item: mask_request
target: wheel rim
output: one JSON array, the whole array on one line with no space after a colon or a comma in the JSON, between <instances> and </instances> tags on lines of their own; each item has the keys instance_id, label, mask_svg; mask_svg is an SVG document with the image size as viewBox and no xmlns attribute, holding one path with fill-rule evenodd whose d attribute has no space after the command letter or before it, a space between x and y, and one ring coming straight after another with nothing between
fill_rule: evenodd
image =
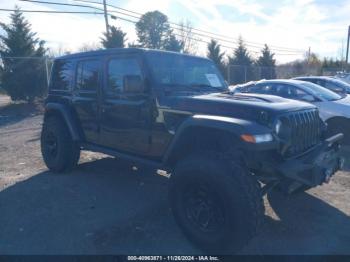
<instances>
[{"instance_id":1,"label":"wheel rim","mask_svg":"<svg viewBox=\"0 0 350 262\"><path fill-rule=\"evenodd\" d=\"M45 152L51 157L55 157L57 156L58 146L57 138L53 132L48 132L45 137L44 140L44 144Z\"/></svg>"},{"instance_id":2,"label":"wheel rim","mask_svg":"<svg viewBox=\"0 0 350 262\"><path fill-rule=\"evenodd\" d=\"M220 199L219 195L212 190L208 185L205 184L189 185L184 194L184 205L186 217L190 222L192 224L199 230L206 233L209 233L221 231L224 227L226 223L226 216L224 207L223 203Z\"/></svg>"}]
</instances>

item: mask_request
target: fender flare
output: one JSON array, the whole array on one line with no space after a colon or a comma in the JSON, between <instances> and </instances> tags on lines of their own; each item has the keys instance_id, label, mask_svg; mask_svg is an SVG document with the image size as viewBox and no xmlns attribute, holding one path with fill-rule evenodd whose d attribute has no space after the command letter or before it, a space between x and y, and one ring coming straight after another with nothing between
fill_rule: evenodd
<instances>
[{"instance_id":1,"label":"fender flare","mask_svg":"<svg viewBox=\"0 0 350 262\"><path fill-rule=\"evenodd\" d=\"M271 133L271 131L268 127L264 126L252 121L244 120L230 117L207 115L194 115L187 118L182 123L177 129L176 133L164 155L163 159L163 163L167 164L171 158L172 154L176 151L176 146L182 137L186 135L186 131L190 128L195 127L212 128L218 130L225 131L232 134L232 136L238 138L241 143L247 146L249 146L245 141L240 140L240 136L244 134L249 134L254 135L266 133ZM270 146L274 146L274 144Z\"/></svg>"},{"instance_id":2,"label":"fender flare","mask_svg":"<svg viewBox=\"0 0 350 262\"><path fill-rule=\"evenodd\" d=\"M58 103L50 102L45 105L45 114L44 118L45 118L49 115L54 112L59 114L61 116L65 123L72 137L73 141L81 141L81 136L77 125L75 121L74 120L73 116L69 109L64 105Z\"/></svg>"}]
</instances>

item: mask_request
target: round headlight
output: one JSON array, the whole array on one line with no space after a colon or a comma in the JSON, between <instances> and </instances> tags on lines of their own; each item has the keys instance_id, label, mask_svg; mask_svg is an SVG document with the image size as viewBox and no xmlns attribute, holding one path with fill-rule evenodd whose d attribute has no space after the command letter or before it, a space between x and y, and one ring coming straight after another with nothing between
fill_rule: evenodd
<instances>
[{"instance_id":1,"label":"round headlight","mask_svg":"<svg viewBox=\"0 0 350 262\"><path fill-rule=\"evenodd\" d=\"M279 134L281 130L282 122L279 120L278 119L275 125L275 133L278 134Z\"/></svg>"}]
</instances>

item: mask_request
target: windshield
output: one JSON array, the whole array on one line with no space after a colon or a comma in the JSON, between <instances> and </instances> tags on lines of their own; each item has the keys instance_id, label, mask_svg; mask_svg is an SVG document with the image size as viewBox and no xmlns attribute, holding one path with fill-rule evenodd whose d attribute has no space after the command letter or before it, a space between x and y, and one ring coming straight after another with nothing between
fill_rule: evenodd
<instances>
[{"instance_id":1,"label":"windshield","mask_svg":"<svg viewBox=\"0 0 350 262\"><path fill-rule=\"evenodd\" d=\"M329 80L337 86L341 88L346 92L350 92L350 85L340 80L334 79Z\"/></svg>"},{"instance_id":2,"label":"windshield","mask_svg":"<svg viewBox=\"0 0 350 262\"><path fill-rule=\"evenodd\" d=\"M305 88L305 90L309 92L311 94L319 97L328 101L332 101L341 99L342 97L339 95L321 86L311 83L307 82L303 82L302 84Z\"/></svg>"},{"instance_id":3,"label":"windshield","mask_svg":"<svg viewBox=\"0 0 350 262\"><path fill-rule=\"evenodd\" d=\"M155 53L151 52L146 54L146 58L150 67L151 73L157 84L169 87L177 90L194 91L208 91L206 90L226 91L227 87L223 78L214 63L209 60L201 58L182 55L169 53Z\"/></svg>"}]
</instances>

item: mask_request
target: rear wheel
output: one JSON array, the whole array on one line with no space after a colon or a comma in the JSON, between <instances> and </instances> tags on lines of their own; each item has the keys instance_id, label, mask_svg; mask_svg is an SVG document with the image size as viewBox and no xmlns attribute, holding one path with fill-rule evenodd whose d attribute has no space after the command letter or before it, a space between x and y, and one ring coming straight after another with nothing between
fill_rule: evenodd
<instances>
[{"instance_id":1,"label":"rear wheel","mask_svg":"<svg viewBox=\"0 0 350 262\"><path fill-rule=\"evenodd\" d=\"M170 180L170 188L169 195L173 213L177 222L187 237L196 244L207 251L220 253L221 254L234 253L243 247L255 234L262 220L264 211L263 207L262 198L259 185L241 165L229 161L217 155L208 153L210 154L196 154L186 158L178 163Z\"/></svg>"},{"instance_id":2,"label":"rear wheel","mask_svg":"<svg viewBox=\"0 0 350 262\"><path fill-rule=\"evenodd\" d=\"M80 156L80 148L77 142L73 141L70 134L68 129L65 124L60 117L52 116L45 119L41 135L41 150L44 161L47 167L51 170L55 172L62 172L67 171L71 169L76 165L79 160Z\"/></svg>"}]
</instances>

